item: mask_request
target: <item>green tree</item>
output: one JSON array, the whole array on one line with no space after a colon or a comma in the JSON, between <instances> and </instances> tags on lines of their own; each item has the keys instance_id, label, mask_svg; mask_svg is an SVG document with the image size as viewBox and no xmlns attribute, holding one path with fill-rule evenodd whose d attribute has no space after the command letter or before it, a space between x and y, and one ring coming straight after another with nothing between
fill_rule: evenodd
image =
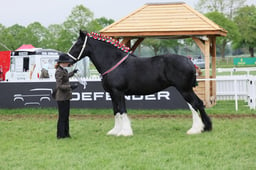
<instances>
[{"instance_id":1,"label":"green tree","mask_svg":"<svg viewBox=\"0 0 256 170\"><path fill-rule=\"evenodd\" d=\"M58 37L56 40L56 42L58 45L57 49L67 51L72 44L76 39L79 33L79 30L86 30L89 32L93 31L96 32L108 25L113 23L115 21L112 19L108 19L104 17L93 19L93 12L92 12L87 8L82 5L78 5L72 9L71 13L67 19L63 24L63 27L60 29Z\"/></svg>"},{"instance_id":2,"label":"green tree","mask_svg":"<svg viewBox=\"0 0 256 170\"><path fill-rule=\"evenodd\" d=\"M54 40L53 43L54 41L53 47L58 50L66 52L70 47L72 44L76 39L80 30L86 30L86 29L88 25L93 19L93 13L87 8L82 5L78 5L73 8L70 15L68 17L64 23L58 26L56 25L49 26L49 31L51 35L51 36Z\"/></svg>"},{"instance_id":3,"label":"green tree","mask_svg":"<svg viewBox=\"0 0 256 170\"><path fill-rule=\"evenodd\" d=\"M67 52L71 46L72 44L72 39L74 38L66 29L62 29L59 34L58 36L59 36L57 40L56 38L56 49L60 51Z\"/></svg>"},{"instance_id":4,"label":"green tree","mask_svg":"<svg viewBox=\"0 0 256 170\"><path fill-rule=\"evenodd\" d=\"M46 28L43 26L38 22L34 22L34 23L28 25L27 28L26 27L28 33L32 33L35 40L34 41L33 45L37 47L46 48L50 48L51 46L51 38L50 33L47 28Z\"/></svg>"},{"instance_id":5,"label":"green tree","mask_svg":"<svg viewBox=\"0 0 256 170\"><path fill-rule=\"evenodd\" d=\"M150 48L154 51L154 55L156 55L166 53L178 53L179 49L179 45L180 45L177 40L167 40L157 39L147 38L149 39L145 39L142 43L142 45L146 46Z\"/></svg>"},{"instance_id":6,"label":"green tree","mask_svg":"<svg viewBox=\"0 0 256 170\"><path fill-rule=\"evenodd\" d=\"M0 23L0 30L1 32L4 28L5 30L5 26Z\"/></svg>"},{"instance_id":7,"label":"green tree","mask_svg":"<svg viewBox=\"0 0 256 170\"><path fill-rule=\"evenodd\" d=\"M112 19L108 19L104 17L100 17L102 18L98 18L91 21L88 25L86 29L88 32L93 32L91 31L96 32L97 32L107 26L113 23L115 21Z\"/></svg>"},{"instance_id":8,"label":"green tree","mask_svg":"<svg viewBox=\"0 0 256 170\"><path fill-rule=\"evenodd\" d=\"M38 22L31 23L26 27L17 24L7 28L0 24L0 50L14 50L23 44L31 44L37 47L46 48L50 48L65 52L69 49L72 44L76 39L79 33L79 30L86 30L89 32L93 31L96 32L110 24L111 24L115 21L112 19L108 19L104 17L93 19L93 13L87 8L82 5L78 5L72 9L71 13L63 24L55 24L51 25L47 28L43 26Z\"/></svg>"},{"instance_id":9,"label":"green tree","mask_svg":"<svg viewBox=\"0 0 256 170\"><path fill-rule=\"evenodd\" d=\"M238 25L239 31L241 35L236 43L236 46L239 47L247 47L249 50L250 56L253 57L254 57L254 47L256 47L256 8L253 4L252 6L246 6L238 10L234 19L235 23Z\"/></svg>"},{"instance_id":10,"label":"green tree","mask_svg":"<svg viewBox=\"0 0 256 170\"><path fill-rule=\"evenodd\" d=\"M10 50L6 45L5 43L7 42L4 42L3 37L5 36L4 32L5 34L5 29L6 29L4 25L0 24L0 51Z\"/></svg>"},{"instance_id":11,"label":"green tree","mask_svg":"<svg viewBox=\"0 0 256 170\"><path fill-rule=\"evenodd\" d=\"M179 47L182 45L177 41L179 40L173 39L169 40L165 39L163 40L161 40L161 49L162 53L173 53L178 54L179 51Z\"/></svg>"},{"instance_id":12,"label":"green tree","mask_svg":"<svg viewBox=\"0 0 256 170\"><path fill-rule=\"evenodd\" d=\"M64 49L64 48L61 47L58 43L58 42L63 40L61 40L62 36L61 35L64 30L64 29L63 25L55 24L51 24L53 25L48 26L49 36L51 40L51 42L49 42L49 44L50 48L55 49L61 51L65 50ZM66 51L66 48L65 49Z\"/></svg>"},{"instance_id":13,"label":"green tree","mask_svg":"<svg viewBox=\"0 0 256 170\"><path fill-rule=\"evenodd\" d=\"M142 43L144 45L152 49L153 50L155 55L159 54L157 53L160 52L161 44L159 39L154 39L149 38L145 39Z\"/></svg>"},{"instance_id":14,"label":"green tree","mask_svg":"<svg viewBox=\"0 0 256 170\"><path fill-rule=\"evenodd\" d=\"M27 31L26 27L16 24L3 30L0 35L0 38L3 44L5 44L10 50L14 50L16 49L23 44L35 44L37 40L35 36L33 36L32 32Z\"/></svg>"},{"instance_id":15,"label":"green tree","mask_svg":"<svg viewBox=\"0 0 256 170\"><path fill-rule=\"evenodd\" d=\"M223 59L225 56L225 50L227 43L232 41L236 41L237 37L240 35L236 24L231 20L224 16L224 14L217 12L211 12L204 15L207 17L211 20L215 22L217 24L222 27L226 30L228 31L227 36L225 37L218 37L217 40L217 47L219 50Z\"/></svg>"},{"instance_id":16,"label":"green tree","mask_svg":"<svg viewBox=\"0 0 256 170\"><path fill-rule=\"evenodd\" d=\"M104 17L100 17L102 18L98 18L94 20L101 26L101 29L108 26L109 25L115 22L114 21L113 19L108 19Z\"/></svg>"},{"instance_id":17,"label":"green tree","mask_svg":"<svg viewBox=\"0 0 256 170\"><path fill-rule=\"evenodd\" d=\"M88 25L93 19L93 12L92 12L87 8L82 5L78 5L72 9L71 13L68 17L66 21L65 21L63 25L65 30L69 32L71 32L70 33L72 37L71 42L75 40L76 39L79 32L79 30L86 30L86 29Z\"/></svg>"},{"instance_id":18,"label":"green tree","mask_svg":"<svg viewBox=\"0 0 256 170\"><path fill-rule=\"evenodd\" d=\"M205 13L209 12L213 12L217 11L224 14L230 19L234 18L233 17L233 13L238 9L245 5L246 0L199 0L196 6L196 8L197 10L202 12Z\"/></svg>"}]
</instances>

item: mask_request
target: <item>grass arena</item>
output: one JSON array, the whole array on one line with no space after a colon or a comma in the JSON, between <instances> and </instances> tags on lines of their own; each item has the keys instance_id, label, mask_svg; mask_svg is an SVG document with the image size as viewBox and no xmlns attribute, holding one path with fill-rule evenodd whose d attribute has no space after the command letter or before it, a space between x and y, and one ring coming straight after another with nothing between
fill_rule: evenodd
<instances>
[{"instance_id":1,"label":"grass arena","mask_svg":"<svg viewBox=\"0 0 256 170\"><path fill-rule=\"evenodd\" d=\"M108 169L207 169L254 169L256 166L255 156L256 152L255 140L256 116L253 111L248 109L243 102L239 102L239 112L234 111L233 101L227 102L218 102L213 108L206 109L214 124L213 131L191 136L186 134L187 128L191 126L191 114L189 110L129 110L132 124L134 129L135 135L131 137L118 137L106 135L107 130L113 125L112 114L112 109L71 109L70 128L72 135L72 139L56 140L55 136L57 116L57 112L55 108L42 109L38 108L22 109L0 109L0 148L1 152L0 159L0 169Z\"/></svg>"}]
</instances>

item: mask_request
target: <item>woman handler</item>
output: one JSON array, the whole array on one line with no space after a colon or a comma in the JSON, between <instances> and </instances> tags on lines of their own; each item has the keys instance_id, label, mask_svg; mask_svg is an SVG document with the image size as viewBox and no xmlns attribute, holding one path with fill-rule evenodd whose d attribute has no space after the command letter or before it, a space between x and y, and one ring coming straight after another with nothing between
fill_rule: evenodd
<instances>
[{"instance_id":1,"label":"woman handler","mask_svg":"<svg viewBox=\"0 0 256 170\"><path fill-rule=\"evenodd\" d=\"M78 70L76 69L69 73L68 72L65 68L71 66L73 62L72 59L70 59L68 55L64 53L62 53L59 57L55 66L56 70L55 74L56 84L56 92L55 99L57 102L58 108L58 112L57 133L57 137L58 139L65 138L69 138L71 137L69 131L69 124L70 104L70 100L72 97L72 89L73 89L77 88L78 84L75 84L71 85L69 81L69 77L72 77Z\"/></svg>"}]
</instances>

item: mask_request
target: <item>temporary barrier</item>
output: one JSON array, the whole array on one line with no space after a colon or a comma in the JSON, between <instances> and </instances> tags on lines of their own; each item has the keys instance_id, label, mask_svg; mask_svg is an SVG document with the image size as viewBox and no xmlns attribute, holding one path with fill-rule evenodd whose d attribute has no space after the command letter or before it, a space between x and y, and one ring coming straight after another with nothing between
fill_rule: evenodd
<instances>
[{"instance_id":1,"label":"temporary barrier","mask_svg":"<svg viewBox=\"0 0 256 170\"><path fill-rule=\"evenodd\" d=\"M1 94L0 97L0 108L10 108L33 107L56 107L56 102L52 99L51 94L52 91L55 86L55 81L49 81L44 80L40 81L32 81L26 82L22 81L10 82L1 82L0 85ZM126 103L128 110L129 108L138 109L188 109L188 106L186 102L176 89L173 86L162 91L149 95L135 95L127 96L124 98L128 101ZM83 85L79 85L79 87L73 91L72 95L71 106L75 108L112 108L111 99L109 93L105 92L102 86L101 81L97 80L98 81L87 81L86 90ZM75 83L72 79L70 83Z\"/></svg>"},{"instance_id":2,"label":"temporary barrier","mask_svg":"<svg viewBox=\"0 0 256 170\"><path fill-rule=\"evenodd\" d=\"M245 75L243 76L218 76L216 79L216 86L217 100L235 100L236 106L236 110L238 110L238 100L243 100L247 102L251 110L252 109L256 109L256 76L249 75Z\"/></svg>"},{"instance_id":3,"label":"temporary barrier","mask_svg":"<svg viewBox=\"0 0 256 170\"><path fill-rule=\"evenodd\" d=\"M0 88L1 92L0 99L0 108L36 107L56 107L56 102L51 97L51 92L55 85L54 79L50 80L32 81L25 82L23 81L9 82L0 82ZM238 110L238 100L242 100L246 101L251 109L256 109L256 76L219 76L215 79L200 79L197 81L216 81L216 97L217 101L222 100L234 100L236 105L236 110ZM127 104L127 108L142 109L187 109L187 105L185 101L175 88L171 87L169 88L154 94L145 96L139 95L126 96ZM111 101L109 94L103 90L100 79L86 79L88 84L81 85L73 91L72 107L83 108L112 108ZM71 78L71 82L78 81L74 78ZM81 82L84 82L82 78Z\"/></svg>"}]
</instances>

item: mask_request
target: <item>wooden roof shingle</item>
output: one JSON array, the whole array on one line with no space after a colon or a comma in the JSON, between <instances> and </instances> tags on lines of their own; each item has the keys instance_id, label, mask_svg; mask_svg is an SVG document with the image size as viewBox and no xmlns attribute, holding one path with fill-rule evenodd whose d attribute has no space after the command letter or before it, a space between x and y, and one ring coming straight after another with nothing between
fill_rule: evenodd
<instances>
[{"instance_id":1,"label":"wooden roof shingle","mask_svg":"<svg viewBox=\"0 0 256 170\"><path fill-rule=\"evenodd\" d=\"M106 27L100 31L103 35L118 37L150 37L155 36L159 37L174 36L186 36L205 35L226 36L227 31L216 24L209 19L192 8L184 3L150 3L145 5L118 21Z\"/></svg>"}]
</instances>

